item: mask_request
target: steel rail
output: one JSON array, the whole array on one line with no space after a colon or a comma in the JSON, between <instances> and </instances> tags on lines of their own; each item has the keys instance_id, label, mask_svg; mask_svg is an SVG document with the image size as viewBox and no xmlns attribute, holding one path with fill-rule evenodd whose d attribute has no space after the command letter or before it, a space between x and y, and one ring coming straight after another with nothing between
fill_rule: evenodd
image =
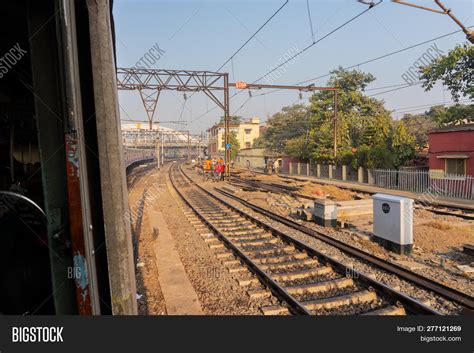
<instances>
[{"instance_id":1,"label":"steel rail","mask_svg":"<svg viewBox=\"0 0 474 353\"><path fill-rule=\"evenodd\" d=\"M441 313L417 300L406 295L352 268L347 266L323 253L282 232L268 224L260 220L220 198L196 183L178 167L182 174L189 182L205 193L234 211L275 235L279 237L284 241L295 246L298 249L305 252L309 255L318 258L323 263L328 264L341 273L352 273L354 278L362 282L368 287L373 289L384 297L390 297L394 303L398 302L402 304L406 310L412 313L427 315L442 315ZM272 213L221 190L215 189L217 191L241 203L245 206L265 215L271 219ZM293 228L298 229L286 222L287 220L282 217L282 220L274 219ZM344 243L337 242L341 244L330 244L344 251L339 245ZM330 242L323 238L322 240L328 243ZM362 254L369 255L369 254L362 252Z\"/></svg>"},{"instance_id":2,"label":"steel rail","mask_svg":"<svg viewBox=\"0 0 474 353\"><path fill-rule=\"evenodd\" d=\"M281 286L275 281L253 261L247 256L209 220L186 198L176 185L172 175L173 164L169 169L169 175L171 183L179 195L183 200L192 210L217 236L220 240L224 242L225 246L229 249L246 264L253 273L264 283L265 283L270 290L276 297L285 302L288 306L290 311L295 314L307 315L311 315L311 312L298 301ZM182 175L185 176L183 172L181 171Z\"/></svg>"},{"instance_id":3,"label":"steel rail","mask_svg":"<svg viewBox=\"0 0 474 353\"><path fill-rule=\"evenodd\" d=\"M341 250L353 256L375 265L384 270L394 274L419 286L429 290L445 298L460 304L469 310L474 311L474 302L473 297L465 293L428 278L419 274L408 270L402 267L384 260L329 236L319 231L316 231L282 216L276 214L272 212L252 204L236 196L221 190L215 189L220 193L241 203L245 206L255 211L264 215L269 218L284 224L336 247Z\"/></svg>"},{"instance_id":4,"label":"steel rail","mask_svg":"<svg viewBox=\"0 0 474 353\"><path fill-rule=\"evenodd\" d=\"M252 180L247 180L234 175L233 177L241 183L245 183L253 187L258 188L277 193L282 193L291 195L291 196L303 198L310 200L316 200L317 198L299 193L291 190L289 186L282 185L262 183L260 181ZM452 206L436 205L427 206L428 201L414 199L415 204L418 206L417 209L426 210L438 214L459 217L468 220L474 220L474 214L471 209L460 207L457 208L465 213L460 215L459 213L436 209L436 207L454 210L456 209ZM350 186L337 185L337 187L358 192L359 193L372 195L377 192L360 191L349 187ZM313 184L318 182L309 181ZM291 177L285 177L289 179ZM293 180L299 180L298 178Z\"/></svg>"}]
</instances>

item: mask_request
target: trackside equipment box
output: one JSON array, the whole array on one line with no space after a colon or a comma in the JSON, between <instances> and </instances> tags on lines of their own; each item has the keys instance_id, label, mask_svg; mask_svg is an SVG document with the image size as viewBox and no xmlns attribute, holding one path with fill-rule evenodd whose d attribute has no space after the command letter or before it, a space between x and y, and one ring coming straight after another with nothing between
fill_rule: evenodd
<instances>
[{"instance_id":1,"label":"trackside equipment box","mask_svg":"<svg viewBox=\"0 0 474 353\"><path fill-rule=\"evenodd\" d=\"M413 245L413 200L408 198L384 194L375 194L373 197L373 231L375 240L387 248L400 254L407 254L411 253Z\"/></svg>"}]
</instances>

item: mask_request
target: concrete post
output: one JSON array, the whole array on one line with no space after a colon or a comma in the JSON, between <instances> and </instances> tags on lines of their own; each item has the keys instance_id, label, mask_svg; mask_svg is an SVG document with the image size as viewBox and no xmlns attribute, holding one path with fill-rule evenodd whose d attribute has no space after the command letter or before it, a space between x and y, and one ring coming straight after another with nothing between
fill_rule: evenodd
<instances>
[{"instance_id":1,"label":"concrete post","mask_svg":"<svg viewBox=\"0 0 474 353\"><path fill-rule=\"evenodd\" d=\"M342 165L342 180L345 181L347 180L347 167L346 165Z\"/></svg>"},{"instance_id":2,"label":"concrete post","mask_svg":"<svg viewBox=\"0 0 474 353\"><path fill-rule=\"evenodd\" d=\"M289 162L289 175L292 175L293 173L293 167L292 162Z\"/></svg>"},{"instance_id":3,"label":"concrete post","mask_svg":"<svg viewBox=\"0 0 474 353\"><path fill-rule=\"evenodd\" d=\"M335 227L337 224L337 204L335 201L328 199L319 199L314 201L313 215L316 223L323 226L330 226Z\"/></svg>"},{"instance_id":4,"label":"concrete post","mask_svg":"<svg viewBox=\"0 0 474 353\"><path fill-rule=\"evenodd\" d=\"M319 179L321 176L321 166L322 165L318 164L316 166L316 175Z\"/></svg>"},{"instance_id":5,"label":"concrete post","mask_svg":"<svg viewBox=\"0 0 474 353\"><path fill-rule=\"evenodd\" d=\"M310 176L310 163L307 163L306 168L306 175L309 176Z\"/></svg>"},{"instance_id":6,"label":"concrete post","mask_svg":"<svg viewBox=\"0 0 474 353\"><path fill-rule=\"evenodd\" d=\"M135 268L134 264L131 231L129 220L125 215L129 214L128 197L121 139L115 65L111 28L110 9L110 4L108 0L87 0L87 5L89 16L90 43L92 64L92 74L95 102L97 130L100 134L98 144L103 211L110 290L112 301L112 314L117 315L137 315Z\"/></svg>"},{"instance_id":7,"label":"concrete post","mask_svg":"<svg viewBox=\"0 0 474 353\"><path fill-rule=\"evenodd\" d=\"M299 161L297 164L297 175L300 175L301 173L301 164Z\"/></svg>"},{"instance_id":8,"label":"concrete post","mask_svg":"<svg viewBox=\"0 0 474 353\"><path fill-rule=\"evenodd\" d=\"M331 179L333 178L333 168L334 166L330 164L328 167L329 167L328 170L328 178Z\"/></svg>"},{"instance_id":9,"label":"concrete post","mask_svg":"<svg viewBox=\"0 0 474 353\"><path fill-rule=\"evenodd\" d=\"M358 181L359 183L363 183L364 181L364 169L363 167L359 167L358 170Z\"/></svg>"},{"instance_id":10,"label":"concrete post","mask_svg":"<svg viewBox=\"0 0 474 353\"><path fill-rule=\"evenodd\" d=\"M375 183L373 172L373 171L369 169L368 172L368 184L370 185L374 185Z\"/></svg>"}]
</instances>

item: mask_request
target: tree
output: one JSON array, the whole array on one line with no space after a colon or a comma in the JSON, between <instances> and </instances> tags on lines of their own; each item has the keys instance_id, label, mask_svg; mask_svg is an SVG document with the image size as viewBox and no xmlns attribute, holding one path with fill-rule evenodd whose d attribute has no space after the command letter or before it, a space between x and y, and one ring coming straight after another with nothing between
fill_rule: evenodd
<instances>
[{"instance_id":1,"label":"tree","mask_svg":"<svg viewBox=\"0 0 474 353\"><path fill-rule=\"evenodd\" d=\"M474 122L474 105L469 105L458 104L449 107L439 106L434 106L425 114L428 116L440 126L451 125Z\"/></svg>"},{"instance_id":2,"label":"tree","mask_svg":"<svg viewBox=\"0 0 474 353\"><path fill-rule=\"evenodd\" d=\"M454 100L458 102L461 96L466 96L473 100L474 96L474 46L466 43L462 46L457 46L446 55L438 58L430 64L420 69L421 73L420 79L423 81L423 86L427 91L431 90L436 82L441 80L444 86L448 87Z\"/></svg>"},{"instance_id":3,"label":"tree","mask_svg":"<svg viewBox=\"0 0 474 353\"><path fill-rule=\"evenodd\" d=\"M428 133L439 126L439 123L435 121L432 116L425 114L419 114L415 115L409 114L405 114L401 120L404 124L408 132L415 137L415 144L418 149L422 149L427 146L428 140Z\"/></svg>"},{"instance_id":4,"label":"tree","mask_svg":"<svg viewBox=\"0 0 474 353\"><path fill-rule=\"evenodd\" d=\"M279 112L270 117L267 123L267 128L264 132L261 140L259 144L273 151L281 153L285 152L285 148L288 142L292 139L307 135L309 127L309 113L307 107L301 104L296 104L296 105L284 107L281 112Z\"/></svg>"},{"instance_id":5,"label":"tree","mask_svg":"<svg viewBox=\"0 0 474 353\"><path fill-rule=\"evenodd\" d=\"M415 155L415 137L409 133L404 123L399 121L393 133L392 140L392 148L394 159L393 158L394 166L398 168L403 165L412 159Z\"/></svg>"},{"instance_id":6,"label":"tree","mask_svg":"<svg viewBox=\"0 0 474 353\"><path fill-rule=\"evenodd\" d=\"M363 91L367 85L375 80L372 75L355 70L349 71L340 68L331 72L331 76L327 85L339 88L338 97L338 104L337 139L338 153L350 150L361 145L376 146L381 145L386 147L386 141L390 133L391 120L390 113L384 107L382 102L364 95ZM310 99L312 116L310 123L314 149L311 156L316 160L324 162L333 160L333 119L334 115L333 92L327 91L314 93Z\"/></svg>"},{"instance_id":7,"label":"tree","mask_svg":"<svg viewBox=\"0 0 474 353\"><path fill-rule=\"evenodd\" d=\"M238 152L240 149L240 144L236 134L234 131L231 131L229 135L229 142L231 146L230 149L230 156L231 160L235 160L236 155L237 157Z\"/></svg>"},{"instance_id":8,"label":"tree","mask_svg":"<svg viewBox=\"0 0 474 353\"><path fill-rule=\"evenodd\" d=\"M241 116L231 115L229 118L230 125L231 124L238 124L242 123L242 118ZM220 119L219 124L224 124L224 116L221 116Z\"/></svg>"},{"instance_id":9,"label":"tree","mask_svg":"<svg viewBox=\"0 0 474 353\"><path fill-rule=\"evenodd\" d=\"M280 112L272 116L268 121L268 127L258 143L263 146L272 150L302 159L312 159L321 163L335 163L349 165L355 168L361 166L371 168L391 168L400 166L407 162L414 155L415 147L415 138L403 123L394 124L389 111L385 109L383 102L365 95L363 91L375 78L370 74L356 70L348 71L341 68L333 71L327 85L338 88L338 113L336 137L337 141L338 157L334 161L334 91L320 91L312 94L309 107L300 104L285 108Z\"/></svg>"}]
</instances>

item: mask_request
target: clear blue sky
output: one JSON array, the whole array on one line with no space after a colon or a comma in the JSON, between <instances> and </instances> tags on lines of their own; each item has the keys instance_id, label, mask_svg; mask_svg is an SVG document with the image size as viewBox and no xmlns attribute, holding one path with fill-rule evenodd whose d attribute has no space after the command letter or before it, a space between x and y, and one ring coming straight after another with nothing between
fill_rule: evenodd
<instances>
[{"instance_id":1,"label":"clear blue sky","mask_svg":"<svg viewBox=\"0 0 474 353\"><path fill-rule=\"evenodd\" d=\"M284 0L236 1L221 0L203 1L114 0L114 13L117 41L118 67L132 67L156 42L165 53L155 66L156 68L202 70L216 70L283 4ZM275 83L280 84L293 84L325 74L339 66L350 66L459 29L455 23L447 16L404 6L386 1L314 46L299 57ZM294 46L300 50L312 42L306 0L291 0L272 20L233 60L233 71L230 61L221 71L230 73L230 79L252 82L267 72L277 63L279 58ZM163 124L172 128L188 129L195 134L205 130L218 120L222 113L218 108L197 120L193 120L214 106L202 93L196 94L183 105L183 93L166 91L162 95L155 114L155 121L185 121L188 125ZM316 40L367 8L355 0L337 0L329 1L309 0ZM405 83L401 76L433 43L424 45L360 67L361 71L373 73L377 80L367 88L374 88ZM451 95L439 85L429 92L425 92L419 85L376 96L384 101L387 109L409 108L396 111L393 116L398 117L405 111L421 112L418 106L452 101ZM294 91L281 91L276 93L253 98L236 114L245 117L258 116L262 119L279 111L282 107L298 102L298 93ZM121 119L145 120L146 116L138 92L119 91ZM474 0L443 0L466 26L474 25ZM445 52L459 44L465 42L465 35L461 32L435 42L438 48ZM231 100L231 114L249 97L246 91ZM410 0L426 6L435 6L434 1ZM327 77L314 82L322 86L326 85ZM303 101L307 101L308 93L304 93ZM383 91L374 90L366 93L371 94Z\"/></svg>"}]
</instances>

